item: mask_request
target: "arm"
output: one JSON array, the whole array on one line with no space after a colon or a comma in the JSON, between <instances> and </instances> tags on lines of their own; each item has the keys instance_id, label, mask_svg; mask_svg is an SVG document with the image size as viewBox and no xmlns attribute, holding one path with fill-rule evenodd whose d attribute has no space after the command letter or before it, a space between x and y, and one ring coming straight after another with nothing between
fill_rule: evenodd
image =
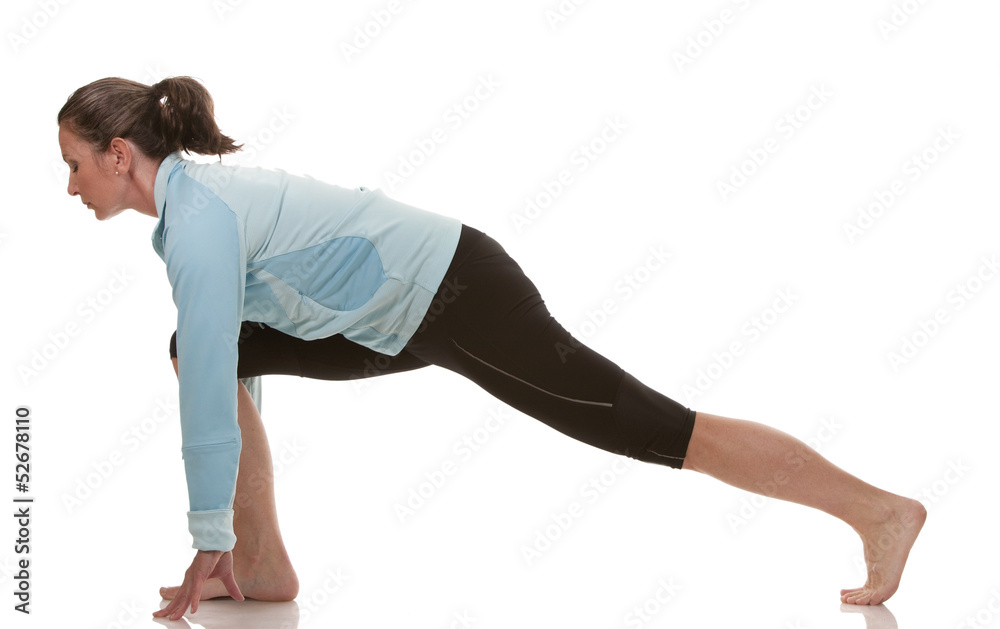
<instances>
[{"instance_id":1,"label":"arm","mask_svg":"<svg viewBox=\"0 0 1000 629\"><path fill-rule=\"evenodd\" d=\"M204 187L189 180L182 184L198 189L176 191L179 198L194 200L191 204L177 203L165 209L164 256L178 314L177 345L178 371L183 455L189 495L189 528L198 551L175 598L168 606L154 613L154 617L180 618L189 607L196 612L203 584L208 578L219 577L235 600L244 600L233 576L231 550L235 544L232 518L241 442L236 405L237 340L242 318L246 259L241 226L236 215L224 203Z\"/></svg>"},{"instance_id":2,"label":"arm","mask_svg":"<svg viewBox=\"0 0 1000 629\"><path fill-rule=\"evenodd\" d=\"M167 209L164 237L164 256L178 314L177 341L182 447L189 497L189 528L197 550L231 550L235 542L232 526L232 510L241 444L236 407L237 338L241 323L245 276L245 253L242 246L242 232L236 216L224 203L201 185L190 181L189 186L198 186L197 194L181 196L196 200L192 205L177 204Z\"/></svg>"}]
</instances>

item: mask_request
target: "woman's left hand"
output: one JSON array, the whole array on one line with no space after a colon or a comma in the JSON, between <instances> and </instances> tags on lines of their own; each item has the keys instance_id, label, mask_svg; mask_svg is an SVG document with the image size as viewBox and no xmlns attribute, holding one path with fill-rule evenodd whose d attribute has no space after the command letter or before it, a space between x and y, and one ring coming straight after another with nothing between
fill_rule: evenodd
<instances>
[{"instance_id":1,"label":"woman's left hand","mask_svg":"<svg viewBox=\"0 0 1000 629\"><path fill-rule=\"evenodd\" d=\"M240 591L233 574L233 563L231 551L203 551L199 550L190 566L185 573L185 578L174 599L165 608L153 613L153 617L167 617L171 620L180 619L186 612L190 605L192 614L196 612L204 582L210 578L219 578L225 586L230 596L236 600L241 601L245 599Z\"/></svg>"}]
</instances>

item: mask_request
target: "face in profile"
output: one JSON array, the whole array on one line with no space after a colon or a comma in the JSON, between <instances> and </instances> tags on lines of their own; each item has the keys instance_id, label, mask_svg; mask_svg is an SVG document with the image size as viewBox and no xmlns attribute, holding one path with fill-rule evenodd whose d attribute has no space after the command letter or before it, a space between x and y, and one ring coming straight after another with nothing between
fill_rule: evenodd
<instances>
[{"instance_id":1,"label":"face in profile","mask_svg":"<svg viewBox=\"0 0 1000 629\"><path fill-rule=\"evenodd\" d=\"M67 192L72 196L79 196L84 204L95 213L97 220L106 220L120 213L127 208L122 204L124 189L124 185L119 176L115 174L114 162L109 155L96 154L90 145L63 125L60 124L58 138L63 158L70 170Z\"/></svg>"}]
</instances>

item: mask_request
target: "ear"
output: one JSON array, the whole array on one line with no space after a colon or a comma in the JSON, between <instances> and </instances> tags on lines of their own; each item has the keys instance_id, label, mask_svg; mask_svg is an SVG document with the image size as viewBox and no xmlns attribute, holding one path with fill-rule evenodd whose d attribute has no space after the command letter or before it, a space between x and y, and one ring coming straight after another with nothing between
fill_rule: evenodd
<instances>
[{"instance_id":1,"label":"ear","mask_svg":"<svg viewBox=\"0 0 1000 629\"><path fill-rule=\"evenodd\" d=\"M127 173L132 164L133 156L133 149L132 144L120 137L114 137L111 142L108 151L109 160L116 171L122 174Z\"/></svg>"}]
</instances>

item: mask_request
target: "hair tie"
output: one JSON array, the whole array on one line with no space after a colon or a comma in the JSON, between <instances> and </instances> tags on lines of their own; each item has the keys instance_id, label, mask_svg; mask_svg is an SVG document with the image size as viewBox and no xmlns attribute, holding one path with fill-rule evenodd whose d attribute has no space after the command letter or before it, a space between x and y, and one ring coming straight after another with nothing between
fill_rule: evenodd
<instances>
[{"instance_id":1,"label":"hair tie","mask_svg":"<svg viewBox=\"0 0 1000 629\"><path fill-rule=\"evenodd\" d=\"M163 85L163 80L151 86L154 99L158 101L162 101L166 96L166 91Z\"/></svg>"}]
</instances>

